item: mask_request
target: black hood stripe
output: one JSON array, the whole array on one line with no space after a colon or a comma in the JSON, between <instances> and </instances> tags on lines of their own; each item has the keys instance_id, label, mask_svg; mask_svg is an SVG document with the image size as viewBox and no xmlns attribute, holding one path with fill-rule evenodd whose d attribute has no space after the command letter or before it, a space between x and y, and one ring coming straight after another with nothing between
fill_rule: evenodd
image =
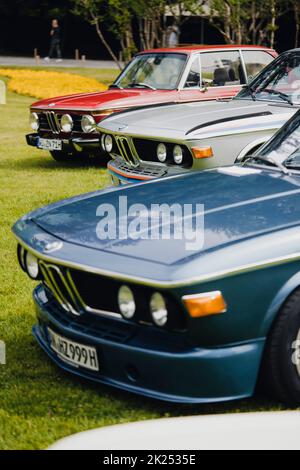
<instances>
[{"instance_id":1,"label":"black hood stripe","mask_svg":"<svg viewBox=\"0 0 300 470\"><path fill-rule=\"evenodd\" d=\"M204 128L209 127L213 125L219 124L227 122L255 117L259 117L263 116L272 115L273 113L269 111L265 111L267 112L254 113L246 115L240 115L232 117L225 118L205 123L197 126L189 130L185 135L187 135L197 130Z\"/></svg>"}]
</instances>

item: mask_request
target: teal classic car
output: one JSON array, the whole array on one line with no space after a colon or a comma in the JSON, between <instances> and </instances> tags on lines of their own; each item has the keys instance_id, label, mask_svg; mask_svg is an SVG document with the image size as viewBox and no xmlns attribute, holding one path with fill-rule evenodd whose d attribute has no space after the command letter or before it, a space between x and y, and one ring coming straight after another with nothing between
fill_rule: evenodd
<instances>
[{"instance_id":1,"label":"teal classic car","mask_svg":"<svg viewBox=\"0 0 300 470\"><path fill-rule=\"evenodd\" d=\"M249 397L253 394L259 380L265 383L272 395L289 404L300 405L300 113L297 113L260 151L238 165L160 179L83 195L40 209L25 216L15 224L13 231L18 241L18 256L21 267L32 279L41 281L33 292L38 321L33 329L35 338L43 349L58 366L78 376L140 394L168 401L192 403L213 402ZM124 235L124 201L129 208L135 205L133 213L128 209L130 225L137 210L136 202L143 201L139 223L142 228L136 237ZM170 217L170 236L160 237L160 231L166 224L158 215L158 205L171 208L189 207L180 216ZM192 219L193 224L179 236L173 229L178 221L187 225ZM203 236L193 246L191 232L196 224ZM156 217L154 237L144 219L150 215ZM110 208L115 209L115 218L111 217ZM107 238L101 230L106 225ZM110 215L104 223L104 212ZM193 223L199 216L200 224Z\"/></svg>"}]
</instances>

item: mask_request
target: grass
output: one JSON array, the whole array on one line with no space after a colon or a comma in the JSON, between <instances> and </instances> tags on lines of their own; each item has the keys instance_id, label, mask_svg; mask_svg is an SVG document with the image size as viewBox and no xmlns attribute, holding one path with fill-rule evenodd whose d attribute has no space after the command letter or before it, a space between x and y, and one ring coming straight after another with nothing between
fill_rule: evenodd
<instances>
[{"instance_id":1,"label":"grass","mask_svg":"<svg viewBox=\"0 0 300 470\"><path fill-rule=\"evenodd\" d=\"M29 147L25 144L24 136L27 131L28 108L32 100L26 97L8 93L8 104L2 107L0 115L0 198L1 204L0 233L0 338L7 343L7 365L0 365L0 449L40 449L45 448L56 440L72 433L107 425L147 419L182 415L282 409L282 405L260 398L256 398L228 404L189 406L165 404L149 399L142 398L103 386L95 386L65 374L52 364L36 344L31 335L31 327L36 322L31 294L34 284L21 272L16 259L16 243L10 231L12 224L22 215L32 209L63 198L105 186L108 182L106 171L96 166L55 163L46 153ZM99 70L99 80L104 81Z\"/></svg>"}]
</instances>

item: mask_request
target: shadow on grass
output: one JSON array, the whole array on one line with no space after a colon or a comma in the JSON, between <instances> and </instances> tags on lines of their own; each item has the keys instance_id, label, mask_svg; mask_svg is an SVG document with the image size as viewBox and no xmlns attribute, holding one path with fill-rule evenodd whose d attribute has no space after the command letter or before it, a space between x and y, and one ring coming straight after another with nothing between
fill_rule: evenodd
<instances>
[{"instance_id":1,"label":"shadow on grass","mask_svg":"<svg viewBox=\"0 0 300 470\"><path fill-rule=\"evenodd\" d=\"M40 158L33 157L29 157L29 158L12 161L8 159L0 161L0 168L4 170L6 169L9 170L13 169L18 171L31 170L35 170L37 169L49 171L60 169L63 170L86 169L90 168L94 169L105 170L107 165L108 159L83 159L70 159L70 161L61 162L57 162L50 157Z\"/></svg>"},{"instance_id":2,"label":"shadow on grass","mask_svg":"<svg viewBox=\"0 0 300 470\"><path fill-rule=\"evenodd\" d=\"M15 351L11 360L12 366L5 369L5 389L12 391L2 404L5 410L10 413L15 413L17 408L19 416L35 418L44 415L46 410L51 409L56 417L63 417L65 412L69 417L76 414L78 418L83 417L103 423L103 419L110 424L157 418L197 415L207 415L243 412L274 411L286 410L289 408L282 404L271 400L267 397L258 394L251 398L230 402L192 405L168 403L122 391L106 385L96 384L84 379L79 378L58 368L38 346L32 337L28 335L20 337L14 345ZM38 403L34 403L36 396L40 397ZM77 408L80 402L80 409Z\"/></svg>"}]
</instances>

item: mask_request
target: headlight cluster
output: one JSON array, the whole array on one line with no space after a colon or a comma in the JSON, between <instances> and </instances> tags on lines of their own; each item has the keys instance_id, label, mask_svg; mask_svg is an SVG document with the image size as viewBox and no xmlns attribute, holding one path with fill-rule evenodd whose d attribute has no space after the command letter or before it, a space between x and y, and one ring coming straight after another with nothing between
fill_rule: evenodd
<instances>
[{"instance_id":1,"label":"headlight cluster","mask_svg":"<svg viewBox=\"0 0 300 470\"><path fill-rule=\"evenodd\" d=\"M102 150L108 153L111 153L113 149L113 139L111 135L107 134L103 134L101 138L101 144Z\"/></svg>"},{"instance_id":2,"label":"headlight cluster","mask_svg":"<svg viewBox=\"0 0 300 470\"><path fill-rule=\"evenodd\" d=\"M184 158L184 149L179 145L175 145L171 153L171 150L168 151L167 146L163 143L159 143L157 147L156 154L157 158L161 163L165 163L169 157L175 164L179 165L183 164Z\"/></svg>"},{"instance_id":3,"label":"headlight cluster","mask_svg":"<svg viewBox=\"0 0 300 470\"><path fill-rule=\"evenodd\" d=\"M30 115L29 122L30 126L34 131L38 131L39 127L39 118L37 113L31 113Z\"/></svg>"},{"instance_id":4,"label":"headlight cluster","mask_svg":"<svg viewBox=\"0 0 300 470\"><path fill-rule=\"evenodd\" d=\"M153 323L160 327L165 326L168 320L168 310L166 301L163 296L163 295L158 292L154 292L151 296L149 302L149 310ZM137 310L136 303L133 291L126 285L122 285L119 289L118 294L118 304L119 310L123 317L128 320L133 319L135 315Z\"/></svg>"},{"instance_id":5,"label":"headlight cluster","mask_svg":"<svg viewBox=\"0 0 300 470\"><path fill-rule=\"evenodd\" d=\"M96 122L92 115L84 115L82 118L81 123L81 127L84 133L90 133L97 132L96 126Z\"/></svg>"},{"instance_id":6,"label":"headlight cluster","mask_svg":"<svg viewBox=\"0 0 300 470\"><path fill-rule=\"evenodd\" d=\"M28 275L31 279L36 280L37 280L41 278L41 274L38 259L31 253L26 250L20 245L19 244L17 253L18 255L18 259L21 267Z\"/></svg>"}]
</instances>

